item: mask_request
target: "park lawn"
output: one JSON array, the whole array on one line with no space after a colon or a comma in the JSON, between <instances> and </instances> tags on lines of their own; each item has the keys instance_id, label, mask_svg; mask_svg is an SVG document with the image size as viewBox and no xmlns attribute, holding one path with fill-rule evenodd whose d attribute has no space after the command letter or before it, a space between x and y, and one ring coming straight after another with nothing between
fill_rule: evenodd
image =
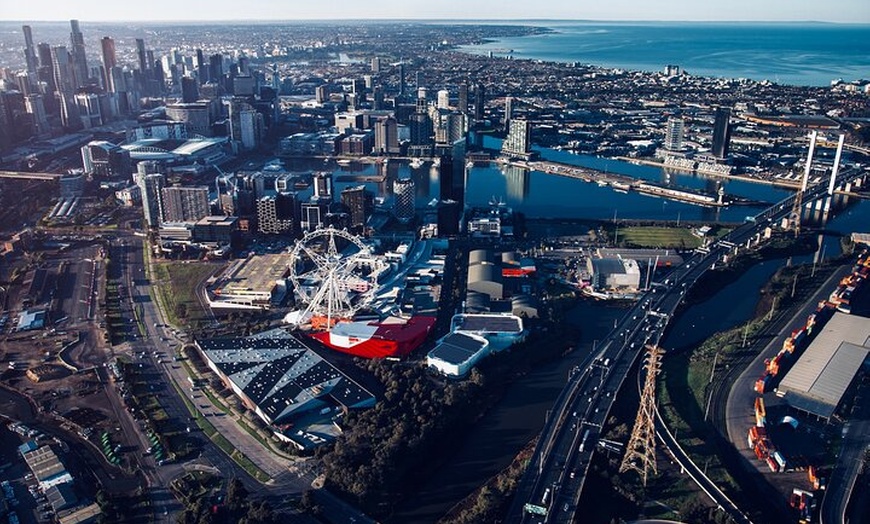
<instances>
[{"instance_id":1,"label":"park lawn","mask_svg":"<svg viewBox=\"0 0 870 524\"><path fill-rule=\"evenodd\" d=\"M669 248L692 249L701 246L703 240L692 234L691 228L681 227L631 226L618 229L618 238L621 245L643 248Z\"/></svg>"}]
</instances>

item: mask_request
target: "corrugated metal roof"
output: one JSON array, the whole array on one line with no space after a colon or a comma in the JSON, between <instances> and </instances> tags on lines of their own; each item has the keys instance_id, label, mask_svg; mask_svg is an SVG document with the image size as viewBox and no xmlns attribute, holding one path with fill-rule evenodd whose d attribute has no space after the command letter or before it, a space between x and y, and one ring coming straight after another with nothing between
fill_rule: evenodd
<instances>
[{"instance_id":1,"label":"corrugated metal roof","mask_svg":"<svg viewBox=\"0 0 870 524\"><path fill-rule=\"evenodd\" d=\"M870 352L870 348L866 347L870 333L870 320L860 317L836 313L826 324L794 366L783 379L778 389L789 403L796 408L827 418L833 414L843 395Z\"/></svg>"}]
</instances>

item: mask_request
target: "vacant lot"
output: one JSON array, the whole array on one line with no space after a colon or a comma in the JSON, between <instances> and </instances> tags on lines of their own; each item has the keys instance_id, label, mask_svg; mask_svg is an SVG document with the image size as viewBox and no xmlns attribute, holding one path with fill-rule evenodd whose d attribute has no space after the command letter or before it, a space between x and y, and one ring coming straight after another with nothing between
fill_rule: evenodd
<instances>
[{"instance_id":1,"label":"vacant lot","mask_svg":"<svg viewBox=\"0 0 870 524\"><path fill-rule=\"evenodd\" d=\"M206 318L206 314L196 295L197 286L217 269L217 264L201 262L192 263L178 262L162 262L154 264L154 276L153 277L160 301L163 305L169 321L175 325L193 325Z\"/></svg>"}]
</instances>

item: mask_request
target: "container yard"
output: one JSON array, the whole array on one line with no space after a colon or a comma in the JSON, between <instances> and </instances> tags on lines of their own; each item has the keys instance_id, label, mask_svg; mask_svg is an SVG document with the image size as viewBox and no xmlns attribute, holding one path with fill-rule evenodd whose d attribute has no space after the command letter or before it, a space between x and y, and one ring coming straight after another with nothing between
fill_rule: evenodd
<instances>
[{"instance_id":1,"label":"container yard","mask_svg":"<svg viewBox=\"0 0 870 524\"><path fill-rule=\"evenodd\" d=\"M865 250L859 254L851 273L844 277L826 299L820 302L802 325L787 336L775 356L763 360L763 368L753 387L756 394L752 408L754 424L746 429L747 445L757 460L756 468L785 495L795 522L806 523L819 521L819 512L830 473L836 462L832 441L846 436L845 423L855 408L846 409L863 386L858 378L868 365L870 319L852 316L852 308L870 272L870 252ZM810 385L803 390L796 387L805 382Z\"/></svg>"}]
</instances>

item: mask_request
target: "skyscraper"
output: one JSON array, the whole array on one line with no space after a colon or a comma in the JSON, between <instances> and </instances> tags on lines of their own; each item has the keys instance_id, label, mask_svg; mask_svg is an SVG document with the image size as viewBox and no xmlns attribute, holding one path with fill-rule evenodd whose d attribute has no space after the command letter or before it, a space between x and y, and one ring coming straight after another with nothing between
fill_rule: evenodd
<instances>
[{"instance_id":1,"label":"skyscraper","mask_svg":"<svg viewBox=\"0 0 870 524\"><path fill-rule=\"evenodd\" d=\"M149 228L156 228L160 225L163 213L162 198L162 191L165 181L163 174L156 173L154 174L147 174L139 179L145 222Z\"/></svg>"},{"instance_id":2,"label":"skyscraper","mask_svg":"<svg viewBox=\"0 0 870 524\"><path fill-rule=\"evenodd\" d=\"M149 69L144 39L138 38L135 39L140 72L145 73Z\"/></svg>"},{"instance_id":3,"label":"skyscraper","mask_svg":"<svg viewBox=\"0 0 870 524\"><path fill-rule=\"evenodd\" d=\"M400 149L398 139L398 125L396 119L390 117L378 120L375 124L375 152L379 154L396 154L400 153Z\"/></svg>"},{"instance_id":4,"label":"skyscraper","mask_svg":"<svg viewBox=\"0 0 870 524\"><path fill-rule=\"evenodd\" d=\"M477 84L475 87L475 100L474 117L475 121L483 121L485 98L485 87L481 84Z\"/></svg>"},{"instance_id":5,"label":"skyscraper","mask_svg":"<svg viewBox=\"0 0 870 524\"><path fill-rule=\"evenodd\" d=\"M683 147L684 127L684 121L682 117L673 116L668 119L665 140L665 148L670 151L682 151Z\"/></svg>"},{"instance_id":6,"label":"skyscraper","mask_svg":"<svg viewBox=\"0 0 870 524\"><path fill-rule=\"evenodd\" d=\"M322 202L332 202L333 196L332 174L327 172L318 172L313 177L313 188L314 190L313 199Z\"/></svg>"},{"instance_id":7,"label":"skyscraper","mask_svg":"<svg viewBox=\"0 0 870 524\"><path fill-rule=\"evenodd\" d=\"M457 110L464 114L468 114L468 85L465 81L459 86L458 99L458 105Z\"/></svg>"},{"instance_id":8,"label":"skyscraper","mask_svg":"<svg viewBox=\"0 0 870 524\"><path fill-rule=\"evenodd\" d=\"M107 36L101 39L102 56L103 66L103 84L105 89L109 92L116 92L117 88L114 84L113 71L117 64L115 45L113 39Z\"/></svg>"},{"instance_id":9,"label":"skyscraper","mask_svg":"<svg viewBox=\"0 0 870 524\"><path fill-rule=\"evenodd\" d=\"M39 65L33 41L31 27L28 25L23 25L22 28L25 39L25 56L27 71L31 73L36 73Z\"/></svg>"},{"instance_id":10,"label":"skyscraper","mask_svg":"<svg viewBox=\"0 0 870 524\"><path fill-rule=\"evenodd\" d=\"M205 186L193 187L174 186L162 188L163 222L177 222L196 221L210 214L208 195L209 188Z\"/></svg>"},{"instance_id":11,"label":"skyscraper","mask_svg":"<svg viewBox=\"0 0 870 524\"><path fill-rule=\"evenodd\" d=\"M39 66L37 74L38 78L41 82L45 82L48 86L48 92L53 93L58 90L55 82L55 78L51 46L46 43L39 43L37 47L39 62Z\"/></svg>"},{"instance_id":12,"label":"skyscraper","mask_svg":"<svg viewBox=\"0 0 870 524\"><path fill-rule=\"evenodd\" d=\"M713 131L711 153L716 159L724 159L728 156L730 137L730 119L731 109L727 107L716 107Z\"/></svg>"},{"instance_id":13,"label":"skyscraper","mask_svg":"<svg viewBox=\"0 0 870 524\"><path fill-rule=\"evenodd\" d=\"M295 220L294 215L295 201L295 195L291 193L283 193L275 195L266 195L258 199L256 203L257 215L257 227L259 232L263 234L282 234L293 233Z\"/></svg>"},{"instance_id":14,"label":"skyscraper","mask_svg":"<svg viewBox=\"0 0 870 524\"><path fill-rule=\"evenodd\" d=\"M404 63L400 61L399 68L399 92L400 96L404 95L406 90L405 79L405 74Z\"/></svg>"},{"instance_id":15,"label":"skyscraper","mask_svg":"<svg viewBox=\"0 0 870 524\"><path fill-rule=\"evenodd\" d=\"M379 57L373 57L370 62L371 70L374 73L379 73L381 68L380 59Z\"/></svg>"},{"instance_id":16,"label":"skyscraper","mask_svg":"<svg viewBox=\"0 0 870 524\"><path fill-rule=\"evenodd\" d=\"M182 103L192 103L197 101L199 97L198 87L196 79L189 76L185 76L181 78L182 98Z\"/></svg>"},{"instance_id":17,"label":"skyscraper","mask_svg":"<svg viewBox=\"0 0 870 524\"><path fill-rule=\"evenodd\" d=\"M89 77L86 54L83 35L80 30L78 20L70 20L71 30L70 38L71 44L71 51L74 80L74 87L78 87L86 85Z\"/></svg>"},{"instance_id":18,"label":"skyscraper","mask_svg":"<svg viewBox=\"0 0 870 524\"><path fill-rule=\"evenodd\" d=\"M512 119L510 122L510 128L507 136L502 146L502 153L509 156L525 157L531 154L530 141L530 134L531 130L530 121L523 119Z\"/></svg>"},{"instance_id":19,"label":"skyscraper","mask_svg":"<svg viewBox=\"0 0 870 524\"><path fill-rule=\"evenodd\" d=\"M393 189L396 200L394 211L396 218L401 222L406 223L413 219L415 214L415 182L411 179L398 179L393 182Z\"/></svg>"},{"instance_id":20,"label":"skyscraper","mask_svg":"<svg viewBox=\"0 0 870 524\"><path fill-rule=\"evenodd\" d=\"M366 190L364 185L344 189L341 193L341 202L348 210L351 229L359 231L364 228L371 210L371 205L372 201L371 194Z\"/></svg>"},{"instance_id":21,"label":"skyscraper","mask_svg":"<svg viewBox=\"0 0 870 524\"><path fill-rule=\"evenodd\" d=\"M54 83L57 91L62 93L71 94L76 86L70 54L65 46L56 46L51 48L52 70L54 77Z\"/></svg>"},{"instance_id":22,"label":"skyscraper","mask_svg":"<svg viewBox=\"0 0 870 524\"><path fill-rule=\"evenodd\" d=\"M507 97L505 101L504 123L504 127L505 131L510 131L510 124L512 117L512 97Z\"/></svg>"},{"instance_id":23,"label":"skyscraper","mask_svg":"<svg viewBox=\"0 0 870 524\"><path fill-rule=\"evenodd\" d=\"M449 109L450 105L449 98L449 90L439 90L437 93L437 107L440 109Z\"/></svg>"}]
</instances>

